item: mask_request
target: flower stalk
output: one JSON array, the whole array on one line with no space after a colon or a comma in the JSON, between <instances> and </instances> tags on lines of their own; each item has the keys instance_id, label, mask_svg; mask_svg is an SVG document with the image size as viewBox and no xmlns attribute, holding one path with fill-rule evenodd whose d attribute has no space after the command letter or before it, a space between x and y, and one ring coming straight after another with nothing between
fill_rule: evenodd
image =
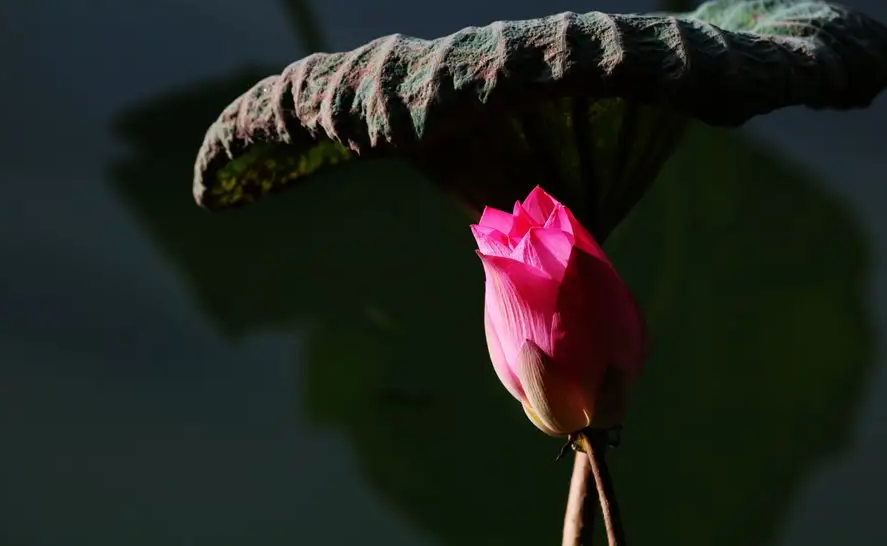
<instances>
[{"instance_id":1,"label":"flower stalk","mask_svg":"<svg viewBox=\"0 0 887 546\"><path fill-rule=\"evenodd\" d=\"M599 503L596 489L590 487L593 480L591 465L587 456L583 452L576 451L564 522L562 546L590 546L592 542Z\"/></svg>"},{"instance_id":2,"label":"flower stalk","mask_svg":"<svg viewBox=\"0 0 887 546\"><path fill-rule=\"evenodd\" d=\"M577 452L566 512L562 546L591 546L594 526L593 522L597 511L595 504L599 505L607 536L609 546L627 546L624 529L612 480L606 460L606 452L610 442L607 430L588 428L577 434L572 443ZM594 480L598 503L594 502L594 495L590 494L590 479Z\"/></svg>"}]
</instances>

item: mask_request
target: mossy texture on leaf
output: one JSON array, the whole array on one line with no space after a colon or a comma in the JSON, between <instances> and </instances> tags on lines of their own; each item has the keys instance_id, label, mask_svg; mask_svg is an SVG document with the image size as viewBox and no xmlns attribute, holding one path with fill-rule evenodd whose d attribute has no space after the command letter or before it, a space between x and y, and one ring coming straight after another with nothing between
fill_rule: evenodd
<instances>
[{"instance_id":1,"label":"mossy texture on leaf","mask_svg":"<svg viewBox=\"0 0 887 546\"><path fill-rule=\"evenodd\" d=\"M394 154L414 160L436 181L443 163L476 165L469 152L494 145L491 128L500 129L514 116L524 119L555 102L562 118L600 100L615 99L653 106L671 115L695 117L713 125L737 126L755 115L794 104L820 108L864 107L887 85L887 28L858 13L822 2L724 0L704 4L696 12L674 15L562 14L540 19L496 22L484 27L472 27L432 41L398 35L380 38L347 53L313 54L287 67L283 73L263 79L225 109L207 133L195 165L193 191L198 202L211 208L250 202L271 190L283 188L324 166L351 158ZM452 189L472 207L508 204L535 184L538 170L551 170L551 164L529 169L512 165L512 170L529 174L510 178L508 190L489 188L498 182L485 171L466 178L467 182ZM580 170L582 188L565 184L559 196L575 207L586 206L586 222L601 210L611 211L618 223L635 202L601 203L598 185L614 185ZM580 150L588 150L591 137L566 132ZM597 221L596 234L603 239L615 225L614 221ZM592 122L574 114L573 126L595 132ZM641 194L650 183L644 179L626 193ZM254 146L264 146L260 162L248 150ZM668 132L660 140L673 143L680 132ZM486 160L499 171L509 163ZM477 131L486 135L483 140L470 136ZM447 177L445 188L458 183Z\"/></svg>"}]
</instances>

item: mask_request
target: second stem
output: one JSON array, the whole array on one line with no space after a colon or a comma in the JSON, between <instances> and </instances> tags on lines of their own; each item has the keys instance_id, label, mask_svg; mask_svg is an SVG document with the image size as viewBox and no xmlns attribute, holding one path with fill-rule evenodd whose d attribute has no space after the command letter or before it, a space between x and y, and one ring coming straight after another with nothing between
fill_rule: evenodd
<instances>
[{"instance_id":1,"label":"second stem","mask_svg":"<svg viewBox=\"0 0 887 546\"><path fill-rule=\"evenodd\" d=\"M612 480L606 460L606 453L609 442L607 431L592 429L580 432L579 445L588 457L598 494L602 514L608 539L609 546L627 546L624 529Z\"/></svg>"}]
</instances>

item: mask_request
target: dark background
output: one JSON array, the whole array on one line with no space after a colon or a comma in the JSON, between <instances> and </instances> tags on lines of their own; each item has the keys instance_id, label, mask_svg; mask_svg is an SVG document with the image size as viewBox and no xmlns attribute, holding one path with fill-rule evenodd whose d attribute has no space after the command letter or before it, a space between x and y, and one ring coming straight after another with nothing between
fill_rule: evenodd
<instances>
[{"instance_id":1,"label":"dark background","mask_svg":"<svg viewBox=\"0 0 887 546\"><path fill-rule=\"evenodd\" d=\"M429 38L500 19L531 18L567 10L642 11L665 7L644 1L450 0L446 2L328 0L313 3L317 36L277 0L5 1L0 6L0 155L0 544L12 546L86 545L407 544L557 544L569 464L551 464L560 444L536 432L494 377L484 349L480 316L482 277L465 217L411 168L394 163L350 164L318 176L314 184L231 214L209 214L190 201L190 168L204 131L224 105L256 80L319 47L342 51L392 31ZM633 402L623 446L613 458L632 544L735 545L886 544L882 492L887 484L887 378L880 344L887 308L885 189L887 101L883 96L868 110L841 113L788 109L755 120L739 132L694 128L656 186L607 246L650 318L654 351ZM844 2L887 22L887 5L878 0Z\"/></svg>"}]
</instances>

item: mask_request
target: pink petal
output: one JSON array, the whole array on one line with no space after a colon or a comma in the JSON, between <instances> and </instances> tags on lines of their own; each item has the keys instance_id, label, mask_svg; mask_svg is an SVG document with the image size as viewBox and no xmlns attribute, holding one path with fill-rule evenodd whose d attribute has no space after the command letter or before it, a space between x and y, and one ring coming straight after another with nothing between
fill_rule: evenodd
<instances>
[{"instance_id":1,"label":"pink petal","mask_svg":"<svg viewBox=\"0 0 887 546\"><path fill-rule=\"evenodd\" d=\"M506 212L490 207L485 207L478 224L482 226L491 228L501 232L508 235L512 228L512 215Z\"/></svg>"},{"instance_id":2,"label":"pink petal","mask_svg":"<svg viewBox=\"0 0 887 546\"><path fill-rule=\"evenodd\" d=\"M551 213L559 203L550 195L537 185L528 195L522 204L523 208L529 215L533 219L534 223L540 225L544 223Z\"/></svg>"},{"instance_id":3,"label":"pink petal","mask_svg":"<svg viewBox=\"0 0 887 546\"><path fill-rule=\"evenodd\" d=\"M528 340L519 354L517 369L517 373L526 394L527 401L533 412L531 420L535 417L545 426L539 428L544 431L550 431L560 435L566 435L579 431L591 424L591 408L586 401L580 384L573 376L570 369L553 360L536 344Z\"/></svg>"},{"instance_id":4,"label":"pink petal","mask_svg":"<svg viewBox=\"0 0 887 546\"><path fill-rule=\"evenodd\" d=\"M491 227L479 225L472 225L471 229L477 243L479 249L484 255L506 256L510 256L512 250L507 235Z\"/></svg>"},{"instance_id":5,"label":"pink petal","mask_svg":"<svg viewBox=\"0 0 887 546\"><path fill-rule=\"evenodd\" d=\"M510 367L507 361L497 334L489 317L489 313L485 310L484 315L484 322L485 332L490 358L496 373L499 379L512 396L523 403L526 399L518 377Z\"/></svg>"},{"instance_id":6,"label":"pink petal","mask_svg":"<svg viewBox=\"0 0 887 546\"><path fill-rule=\"evenodd\" d=\"M565 207L559 205L554 208L544 224L544 228L556 228L573 234L573 226L567 214L565 214Z\"/></svg>"},{"instance_id":7,"label":"pink petal","mask_svg":"<svg viewBox=\"0 0 887 546\"><path fill-rule=\"evenodd\" d=\"M575 238L575 245L587 253L600 259L609 264L610 262L606 255L590 233L574 216L568 208L559 205L548 218L545 223L545 228L554 228L563 230L572 234Z\"/></svg>"},{"instance_id":8,"label":"pink petal","mask_svg":"<svg viewBox=\"0 0 887 546\"><path fill-rule=\"evenodd\" d=\"M518 244L521 239L525 236L529 229L535 226L533 220L521 206L519 202L516 202L514 206L513 219L513 223L509 236L513 245Z\"/></svg>"},{"instance_id":9,"label":"pink petal","mask_svg":"<svg viewBox=\"0 0 887 546\"><path fill-rule=\"evenodd\" d=\"M511 253L511 257L528 264L546 273L548 277L560 282L563 277L573 246L573 236L568 233L555 229L532 228Z\"/></svg>"},{"instance_id":10,"label":"pink petal","mask_svg":"<svg viewBox=\"0 0 887 546\"><path fill-rule=\"evenodd\" d=\"M625 380L630 383L635 380L642 367L646 341L643 319L627 287L610 264L575 247L558 293L557 305L552 324L552 356L556 361L576 370L585 386L586 397L590 402L596 396L608 367L614 366L625 373Z\"/></svg>"},{"instance_id":11,"label":"pink petal","mask_svg":"<svg viewBox=\"0 0 887 546\"><path fill-rule=\"evenodd\" d=\"M513 371L519 351L526 340L531 340L545 349L550 348L551 337L550 328L557 292L557 283L547 277L541 272L523 263L508 258L480 255L486 274L485 307L493 330L497 334L505 359Z\"/></svg>"}]
</instances>

